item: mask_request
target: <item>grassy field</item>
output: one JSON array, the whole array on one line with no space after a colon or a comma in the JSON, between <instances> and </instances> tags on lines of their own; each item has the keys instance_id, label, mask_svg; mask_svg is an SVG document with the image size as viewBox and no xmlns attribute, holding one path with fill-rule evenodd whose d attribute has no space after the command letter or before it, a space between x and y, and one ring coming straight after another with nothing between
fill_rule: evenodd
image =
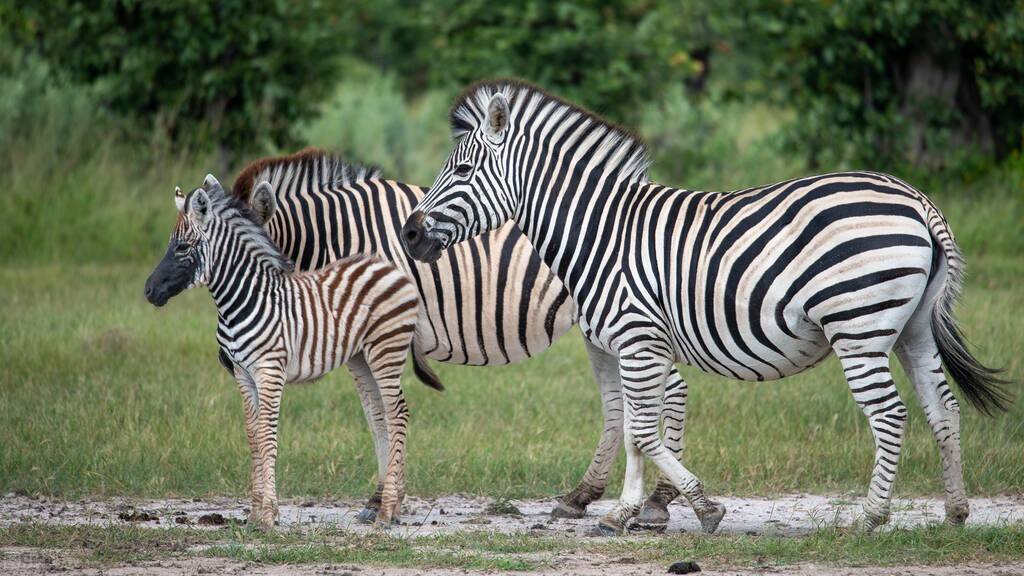
<instances>
[{"instance_id":1,"label":"grassy field","mask_svg":"<svg viewBox=\"0 0 1024 576\"><path fill-rule=\"evenodd\" d=\"M156 496L244 493L247 461L240 398L233 382L216 361L215 313L206 291L193 290L159 311L146 303L140 292L148 267L136 265L12 266L0 273L0 489L74 496L86 494ZM600 407L580 338L575 332L540 357L518 365L490 369L436 365L449 390L440 394L425 388L410 376L404 381L412 411L408 475L410 493L420 495L459 492L516 497L552 495L571 487L586 466L600 428ZM687 369L693 397L688 425L688 463L703 477L712 493L765 495L782 491L865 491L873 450L865 419L851 400L834 361L787 381L759 384L730 382ZM283 495L354 496L369 491L375 470L370 440L350 378L340 374L319 383L288 388L284 397L279 483ZM1013 311L1024 307L1024 295L1013 282L1024 274L1024 263L1016 257L973 257L974 274L960 315L982 358L1008 366L1011 378L1022 379L1024 339ZM1017 402L1010 414L991 420L965 409L963 431L966 479L971 495L1021 491L1024 474L1024 403ZM922 415L901 373L898 382L912 411L899 475L898 494L941 493L939 457Z\"/></svg>"},{"instance_id":2,"label":"grassy field","mask_svg":"<svg viewBox=\"0 0 1024 576\"><path fill-rule=\"evenodd\" d=\"M243 493L248 465L239 393L216 359L215 312L205 291L190 292L158 311L142 299L143 280L162 254L174 216L169 197L173 185L197 185L208 170L230 183L234 172L206 155L125 140L95 102L72 90L26 84L16 91L0 84L0 99L11 104L0 111L0 213L5 214L0 230L0 490L63 495L194 495ZM405 387L411 407L408 483L412 495L464 492L509 497L554 495L572 487L584 471L601 427L599 401L580 338L576 331L528 363L492 369L436 365L449 390L440 395L407 378ZM863 493L866 488L874 449L865 419L853 403L834 361L811 372L779 383L735 383L685 369L692 390L687 460L713 493L767 494L797 490ZM972 276L959 316L981 359L1005 367L1014 381L1024 380L1024 334L1016 312L1024 307L1024 196L1024 160L1015 158L1002 167L964 179L910 178L938 201L966 251ZM708 103L690 106L681 94L652 109L639 127L656 150L655 178L695 188L731 189L799 175L808 170L776 148L770 135L787 114L758 107ZM387 175L426 185L449 148L444 118L450 95L430 93L410 104L386 77L366 77L343 82L319 120L304 129L305 139L383 166ZM319 383L285 391L278 481L283 496L358 496L370 490L375 469L369 435L350 379L340 372ZM1010 414L991 420L965 409L963 431L966 478L970 494L1020 493L1024 486L1024 402L1017 402ZM939 453L901 372L897 379L912 413L897 486L898 494L941 493ZM623 470L619 461L609 493L616 494Z\"/></svg>"},{"instance_id":3,"label":"grassy field","mask_svg":"<svg viewBox=\"0 0 1024 576\"><path fill-rule=\"evenodd\" d=\"M318 563L497 571L520 571L562 567L574 561L592 565L639 564L667 565L681 559L697 559L704 568L767 568L799 563L848 566L892 566L1011 562L1024 558L1024 529L1020 526L954 528L939 526L893 531L872 535L829 527L802 539L769 536L706 536L686 534L668 538L590 539L567 536L542 536L527 534L472 533L421 537L395 538L380 534L358 535L330 528L320 528L308 531L261 534L242 528L202 531L177 528L155 529L128 527L55 527L29 524L0 529L0 545L62 551L86 566L121 566L195 555L274 565Z\"/></svg>"}]
</instances>

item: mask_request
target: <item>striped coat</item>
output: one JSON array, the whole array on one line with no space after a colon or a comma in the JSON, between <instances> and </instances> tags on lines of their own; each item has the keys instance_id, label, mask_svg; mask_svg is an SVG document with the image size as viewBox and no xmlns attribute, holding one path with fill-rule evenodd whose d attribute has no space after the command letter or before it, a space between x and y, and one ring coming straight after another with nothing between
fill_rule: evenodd
<instances>
[{"instance_id":1,"label":"striped coat","mask_svg":"<svg viewBox=\"0 0 1024 576\"><path fill-rule=\"evenodd\" d=\"M608 533L619 532L640 509L645 455L686 496L706 532L715 530L726 509L706 496L702 482L675 458L657 430L668 376L675 361L742 380L769 380L800 373L834 353L839 357L853 397L868 419L875 441L875 461L865 507L865 524L869 529L887 521L907 411L893 382L888 359L895 352L910 377L942 453L948 521L962 524L968 513L960 456L959 407L942 371L945 365L970 402L985 412L1006 408L1007 400L994 371L981 365L968 351L951 312L962 285L964 261L946 221L932 201L896 177L872 173L826 174L728 193L681 190L648 181L646 147L634 135L533 86L515 81L496 81L471 86L453 106L451 120L457 143L432 187L403 228L403 241L416 259L429 262L450 246L513 219L577 301L585 338L617 359L623 384L627 471L621 502L598 526Z\"/></svg>"},{"instance_id":2,"label":"striped coat","mask_svg":"<svg viewBox=\"0 0 1024 576\"><path fill-rule=\"evenodd\" d=\"M387 426L387 456L378 521L386 526L397 513L404 493L404 448L408 413L399 382L419 315L419 296L409 277L387 261L359 256L340 259L316 271L294 272L289 260L281 255L244 203L226 193L211 175L201 187L185 197L178 192L179 216L165 256L147 282L146 297L161 306L172 296L191 285L207 285L218 310L217 336L222 359L235 375L245 400L247 432L253 461L252 472L253 500L250 519L265 529L273 528L277 507L276 486L277 428L283 385L315 380L343 365L349 365L353 372L376 383ZM266 186L253 194L259 202L274 202L273 194Z\"/></svg>"},{"instance_id":3,"label":"striped coat","mask_svg":"<svg viewBox=\"0 0 1024 576\"><path fill-rule=\"evenodd\" d=\"M516 226L512 223L450 249L429 265L408 257L398 237L402 224L427 191L420 187L380 177L376 170L354 165L320 150L309 149L290 155L259 160L244 168L237 177L231 194L251 204L253 190L266 183L275 193L275 209L252 205L273 240L300 270L310 270L353 254L374 254L392 261L410 277L419 290L423 305L414 341L417 372L428 382L436 381L420 355L448 364L497 365L524 360L547 349L576 323L577 308L562 282L552 273ZM588 344L602 398L604 420L601 437L590 465L576 489L561 498L553 513L560 516L581 517L588 503L602 495L621 442L621 388L614 363ZM677 453L682 450L683 421L687 395L685 382L673 371L668 387L665 412L667 441ZM382 422L365 400L374 396L373 387L357 381L375 438L386 434ZM652 496L651 505L662 511L678 493L664 480ZM372 496L360 518L371 519L380 494ZM377 458L381 475L384 460Z\"/></svg>"}]
</instances>

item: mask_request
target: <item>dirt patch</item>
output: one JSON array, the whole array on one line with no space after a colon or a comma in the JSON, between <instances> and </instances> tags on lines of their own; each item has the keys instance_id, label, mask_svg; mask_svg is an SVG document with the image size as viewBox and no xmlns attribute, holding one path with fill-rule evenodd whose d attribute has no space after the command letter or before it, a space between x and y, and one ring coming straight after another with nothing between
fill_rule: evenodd
<instances>
[{"instance_id":1,"label":"dirt patch","mask_svg":"<svg viewBox=\"0 0 1024 576\"><path fill-rule=\"evenodd\" d=\"M277 576L449 576L454 571L444 568L386 568L336 564L279 565L271 566L214 558L201 557L167 561L145 562L99 568L84 566L69 552L28 548L0 548L0 573L9 576L23 576L49 574L61 574L79 576L125 576L129 575L166 576L211 574ZM741 576L770 574L778 576L963 576L967 575L1024 576L1024 564L982 565L937 567L931 566L877 567L836 567L807 564L798 566L718 570L706 569L698 574L710 576ZM519 576L602 576L609 575L636 576L668 573L667 566L591 558L563 557L550 568L538 571L514 572ZM482 572L459 569L458 574L486 574Z\"/></svg>"},{"instance_id":2,"label":"dirt patch","mask_svg":"<svg viewBox=\"0 0 1024 576\"><path fill-rule=\"evenodd\" d=\"M198 529L214 529L243 523L248 513L248 501L228 498L135 500L122 498L70 501L9 494L0 499L0 526L29 522L69 525L116 525L134 522L149 526L194 526ZM615 502L603 500L591 505L584 519L551 519L548 514L554 505L554 499L507 501L498 512L492 499L452 495L431 499L407 498L400 521L392 530L396 536L420 536L470 530L509 532L543 531L557 533L584 535ZM787 495L774 498L720 498L728 510L718 532L728 534L802 536L826 526L853 524L861 513L861 499L816 495ZM368 532L372 528L358 522L355 515L362 509L362 501L346 500L313 502L298 499L281 501L280 524L283 528L327 525L358 532ZM969 525L1001 525L1024 522L1024 497L997 497L972 499ZM938 498L896 499L889 527L910 527L943 521L943 503ZM677 502L670 506L671 519L667 533L699 532L699 522L686 506Z\"/></svg>"}]
</instances>

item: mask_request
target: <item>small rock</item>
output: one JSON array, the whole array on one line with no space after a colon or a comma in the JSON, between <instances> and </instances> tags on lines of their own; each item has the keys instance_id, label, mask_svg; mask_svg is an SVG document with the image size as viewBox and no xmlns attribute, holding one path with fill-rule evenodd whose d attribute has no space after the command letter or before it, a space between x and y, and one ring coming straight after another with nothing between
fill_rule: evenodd
<instances>
[{"instance_id":1,"label":"small rock","mask_svg":"<svg viewBox=\"0 0 1024 576\"><path fill-rule=\"evenodd\" d=\"M186 516L182 515L183 516L175 516L174 520L176 524L189 525L192 523L190 519Z\"/></svg>"},{"instance_id":2,"label":"small rock","mask_svg":"<svg viewBox=\"0 0 1024 576\"><path fill-rule=\"evenodd\" d=\"M672 564L668 569L668 573L673 574L688 574L697 572L701 572L701 568L694 562L690 561L683 561Z\"/></svg>"},{"instance_id":3,"label":"small rock","mask_svg":"<svg viewBox=\"0 0 1024 576\"><path fill-rule=\"evenodd\" d=\"M545 530L549 529L546 525L538 523L534 524L529 527L532 530Z\"/></svg>"},{"instance_id":4,"label":"small rock","mask_svg":"<svg viewBox=\"0 0 1024 576\"><path fill-rule=\"evenodd\" d=\"M218 513L212 513L210 514L206 514L199 517L198 522L199 525L207 526L222 525L226 524L226 520L222 514Z\"/></svg>"},{"instance_id":5,"label":"small rock","mask_svg":"<svg viewBox=\"0 0 1024 576\"><path fill-rule=\"evenodd\" d=\"M143 511L129 510L118 514L118 518L123 521L132 522L142 522L159 521L156 515Z\"/></svg>"},{"instance_id":6,"label":"small rock","mask_svg":"<svg viewBox=\"0 0 1024 576\"><path fill-rule=\"evenodd\" d=\"M445 509L444 508L440 508L439 510L439 514L442 515L446 515L447 513Z\"/></svg>"},{"instance_id":7,"label":"small rock","mask_svg":"<svg viewBox=\"0 0 1024 576\"><path fill-rule=\"evenodd\" d=\"M305 508L310 508L315 506L315 502L307 500L308 501L303 501L300 505L300 507Z\"/></svg>"}]
</instances>

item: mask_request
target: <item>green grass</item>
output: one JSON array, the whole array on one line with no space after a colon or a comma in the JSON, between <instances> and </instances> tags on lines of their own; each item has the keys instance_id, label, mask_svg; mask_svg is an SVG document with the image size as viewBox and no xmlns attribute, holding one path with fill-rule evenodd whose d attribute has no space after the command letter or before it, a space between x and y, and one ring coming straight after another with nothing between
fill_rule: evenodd
<instances>
[{"instance_id":1,"label":"green grass","mask_svg":"<svg viewBox=\"0 0 1024 576\"><path fill-rule=\"evenodd\" d=\"M833 528L823 529L804 538L769 536L706 536L690 534L610 540L524 534L468 533L406 538L378 534L358 535L326 527L311 530L262 534L242 529L202 531L177 528L159 529L128 527L48 526L29 524L0 528L0 545L67 550L87 563L103 566L199 555L266 564L332 563L406 567L518 571L556 567L570 558L586 562L618 562L667 565L682 559L696 561L706 568L767 567L801 563L849 566L899 566L1018 561L1024 558L1024 526L954 528L941 525L888 531L873 535Z\"/></svg>"},{"instance_id":2,"label":"green grass","mask_svg":"<svg viewBox=\"0 0 1024 576\"><path fill-rule=\"evenodd\" d=\"M0 87L0 171L0 489L73 496L87 494L140 496L242 494L248 465L239 394L216 360L215 317L208 295L196 290L156 311L140 295L146 274L162 253L174 216L169 194L174 185L192 186L210 169L230 183L233 171L217 171L210 156L127 140L97 102L72 87L50 87L42 76ZM407 378L405 387L411 404L408 487L413 495L467 492L508 498L553 495L573 487L588 463L601 426L599 401L580 338L575 332L539 358L516 366L488 368L436 366L449 390L440 395ZM852 402L834 361L784 382L752 384L727 381L685 369L692 390L687 460L713 493L760 494L799 490L861 493L866 489L873 450L865 419ZM1024 304L1020 283L1024 276L1024 161L1018 158L970 182L922 178L922 188L938 201L967 252L972 277L960 317L982 360L1006 366L1012 380L1024 377L1024 339L1016 313ZM651 109L638 126L657 151L654 177L678 185L728 190L807 173L801 163L781 154L771 135L787 115L768 108L716 103L687 104L680 93ZM370 75L347 77L318 120L303 130L307 142L334 147L386 167L387 175L427 185L450 147L445 119L448 96L432 92L408 102L388 78ZM285 391L279 482L283 496L358 496L370 491L375 467L370 441L353 387L345 374ZM1024 487L1024 403L1018 401L1009 415L989 420L965 409L963 436L966 477L971 494L1019 493ZM899 494L942 493L937 449L902 375L897 380L912 411L897 490ZM617 493L623 466L619 461L609 495Z\"/></svg>"},{"instance_id":3,"label":"green grass","mask_svg":"<svg viewBox=\"0 0 1024 576\"><path fill-rule=\"evenodd\" d=\"M248 462L239 392L216 358L215 312L204 290L192 290L159 311L146 303L140 293L148 268L140 265L50 266L7 266L0 275L0 489L74 497L85 494L146 496L244 494ZM435 393L407 375L405 386L411 408L408 477L409 494L425 496L461 492L509 497L550 496L571 488L586 467L601 426L599 402L581 340L574 332L535 360L507 367L476 368L436 365L449 390ZM692 396L687 438L687 460L713 494L769 494L789 491L864 492L874 451L866 421L850 398L835 361L826 365L785 381L766 383L731 382L687 369ZM375 468L370 439L352 383L342 372L321 382L287 388L284 395L278 479L283 496L361 496L371 489ZM1024 295L1014 281L1024 275L1024 263L1019 258L988 256L971 259L975 273L959 312L981 358L1008 366L1010 378L1021 381L1024 339L1013 311L1024 307ZM1018 401L1009 414L991 420L965 408L963 435L966 482L971 495L1021 491L1024 474L1024 403ZM897 379L912 412L896 490L900 494L942 494L938 453L912 392L899 371ZM617 492L622 462L612 476L611 495Z\"/></svg>"}]
</instances>

